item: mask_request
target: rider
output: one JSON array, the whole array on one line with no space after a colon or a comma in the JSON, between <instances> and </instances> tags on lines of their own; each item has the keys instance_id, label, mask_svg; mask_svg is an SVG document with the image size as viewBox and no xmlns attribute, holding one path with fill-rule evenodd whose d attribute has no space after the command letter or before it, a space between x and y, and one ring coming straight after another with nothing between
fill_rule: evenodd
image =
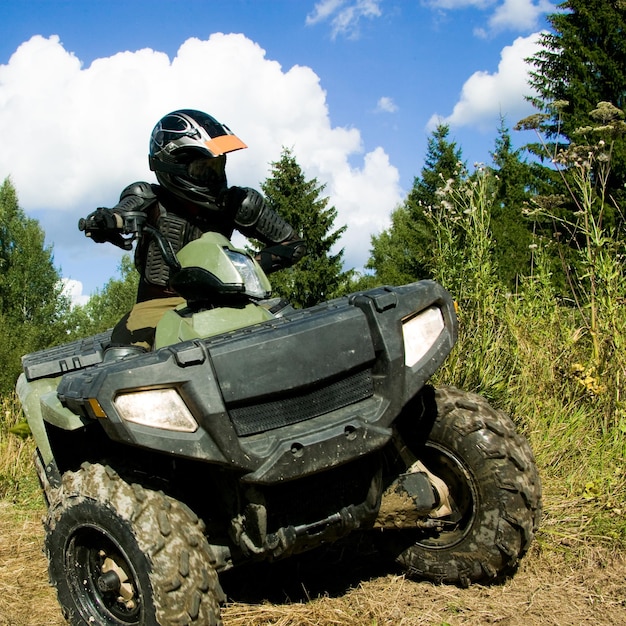
<instances>
[{"instance_id":1,"label":"rider","mask_svg":"<svg viewBox=\"0 0 626 626\"><path fill-rule=\"evenodd\" d=\"M258 240L266 246L256 257L266 274L291 266L305 254L306 248L303 240L285 220L269 207L259 192L247 187L228 187L225 171L227 153L248 147L228 129L208 114L196 110L184 109L169 113L156 124L151 135L148 166L154 171L159 184L136 182L122 190L119 203L111 208L99 208L88 216L82 226L86 235L99 243L107 241L125 249L131 249L131 241L122 236L125 213L140 211L145 213L147 223L157 228L166 238L175 253L188 243L208 231L218 232L230 239L235 228L244 235ZM154 341L156 325L164 313L185 301L169 287L170 270L154 240L146 234L139 237L135 251L135 265L140 274L136 304L114 328L111 340L112 345L132 344L150 348Z\"/></svg>"}]
</instances>

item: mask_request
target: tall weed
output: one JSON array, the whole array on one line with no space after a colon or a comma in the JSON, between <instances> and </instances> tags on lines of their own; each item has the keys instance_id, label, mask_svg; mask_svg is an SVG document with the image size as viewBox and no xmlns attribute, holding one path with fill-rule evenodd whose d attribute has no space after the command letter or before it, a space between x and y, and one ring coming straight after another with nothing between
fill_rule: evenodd
<instances>
[{"instance_id":1,"label":"tall weed","mask_svg":"<svg viewBox=\"0 0 626 626\"><path fill-rule=\"evenodd\" d=\"M446 185L439 191L439 202L428 210L426 217L430 221L433 233L434 278L448 289L456 299L461 338L440 376L464 389L478 391L492 400L502 399L510 383L509 378L515 366L508 358L513 354L509 346L510 335L506 326L501 323L503 309L502 290L499 285L493 257L490 223L495 196L493 192L493 181L487 169L479 168L473 175L459 183Z\"/></svg>"},{"instance_id":2,"label":"tall weed","mask_svg":"<svg viewBox=\"0 0 626 626\"><path fill-rule=\"evenodd\" d=\"M626 404L625 389L626 293L622 245L626 234L608 233L602 222L602 197L593 162L581 160L569 165L568 180L579 209L568 229L580 244L574 251L576 264L568 268L571 294L557 294L551 274L548 249L556 243L539 240L533 246L533 273L521 281L517 293L507 293L500 284L491 246L490 216L494 201L490 171L479 170L460 187L442 190L441 206L429 212L436 236L433 242L440 265L435 278L452 292L458 303L459 341L445 368L439 374L440 379L487 396L495 405L508 411L530 440L542 471L556 494L579 502L597 534L626 541L626 524L623 513L626 508Z\"/></svg>"}]
</instances>

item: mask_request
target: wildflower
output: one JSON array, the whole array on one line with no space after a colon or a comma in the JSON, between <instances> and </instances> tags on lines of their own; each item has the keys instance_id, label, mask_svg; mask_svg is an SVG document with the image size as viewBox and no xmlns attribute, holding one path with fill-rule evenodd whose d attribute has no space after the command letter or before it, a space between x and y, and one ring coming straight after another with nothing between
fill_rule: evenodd
<instances>
[{"instance_id":1,"label":"wildflower","mask_svg":"<svg viewBox=\"0 0 626 626\"><path fill-rule=\"evenodd\" d=\"M606 392L607 388L601 381L598 375L597 375L595 366L591 365L586 367L579 363L573 363L570 369L574 379L584 390L592 396L598 396Z\"/></svg>"},{"instance_id":2,"label":"wildflower","mask_svg":"<svg viewBox=\"0 0 626 626\"><path fill-rule=\"evenodd\" d=\"M591 117L603 123L611 122L620 119L624 117L624 112L619 109L609 102L600 102L597 106L590 114Z\"/></svg>"},{"instance_id":3,"label":"wildflower","mask_svg":"<svg viewBox=\"0 0 626 626\"><path fill-rule=\"evenodd\" d=\"M557 100L552 103L553 110L554 109L558 111L562 110L568 106L569 105L569 101L565 100Z\"/></svg>"}]
</instances>

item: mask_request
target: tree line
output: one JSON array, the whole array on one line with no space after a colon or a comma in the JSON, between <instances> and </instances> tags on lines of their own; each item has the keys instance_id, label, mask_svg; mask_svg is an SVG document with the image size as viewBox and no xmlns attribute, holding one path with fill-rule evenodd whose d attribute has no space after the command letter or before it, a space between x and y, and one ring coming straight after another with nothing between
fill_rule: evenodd
<instances>
[{"instance_id":1,"label":"tree line","mask_svg":"<svg viewBox=\"0 0 626 626\"><path fill-rule=\"evenodd\" d=\"M304 235L310 253L301 263L272 277L274 291L301 308L377 284L400 284L434 277L456 294L463 293L462 267L473 263L483 275L485 287L516 294L522 281L541 268L558 298L574 301L595 288L580 250L597 251L609 244L623 253L623 208L626 197L626 126L623 121L626 93L626 2L622 0L566 0L548 18L552 29L541 36L541 50L528 61L532 69L529 82L535 93L529 99L537 114L516 123L515 129L535 129L538 141L516 150L505 118L500 121L490 163L470 171L446 124L439 125L428 138L425 162L404 202L392 212L389 228L371 237L370 257L364 274L344 269L343 250L338 245L347 226L336 226L337 211L317 179L307 179L291 150L284 148L261 187L269 203ZM138 277L128 256L123 257L119 274L93 295L85 306L72 306L64 292L51 247L45 246L41 226L22 212L14 186L8 177L0 189L0 356L4 365L0 375L0 393L8 393L14 386L22 354L109 328L133 305ZM578 193L581 170L586 167L592 197L588 212L582 211ZM489 234L481 246L477 246L476 229L481 227ZM600 230L605 241L593 243ZM474 212L471 226L466 218L469 211Z\"/></svg>"}]
</instances>

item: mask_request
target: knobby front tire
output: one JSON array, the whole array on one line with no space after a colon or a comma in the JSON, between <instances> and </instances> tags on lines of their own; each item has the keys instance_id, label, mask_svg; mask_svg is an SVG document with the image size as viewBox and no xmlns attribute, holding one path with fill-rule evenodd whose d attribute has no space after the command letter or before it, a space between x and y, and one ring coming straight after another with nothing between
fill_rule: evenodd
<instances>
[{"instance_id":1,"label":"knobby front tire","mask_svg":"<svg viewBox=\"0 0 626 626\"><path fill-rule=\"evenodd\" d=\"M50 506L45 524L45 545L49 563L50 580L55 587L65 617L72 626L120 626L221 625L219 604L223 596L202 522L186 505L165 495L125 481L112 468L85 463L77 472L66 472L57 498Z\"/></svg>"},{"instance_id":2,"label":"knobby front tire","mask_svg":"<svg viewBox=\"0 0 626 626\"><path fill-rule=\"evenodd\" d=\"M386 541L397 561L411 577L466 586L473 582L494 581L514 572L522 556L527 552L538 527L541 510L541 485L533 455L525 438L518 434L512 421L502 412L494 409L482 397L450 387L426 388L425 412L420 422L424 426L404 441L432 473L445 481L452 499L452 514L437 520L443 522L439 529L412 529L389 532Z\"/></svg>"}]
</instances>

